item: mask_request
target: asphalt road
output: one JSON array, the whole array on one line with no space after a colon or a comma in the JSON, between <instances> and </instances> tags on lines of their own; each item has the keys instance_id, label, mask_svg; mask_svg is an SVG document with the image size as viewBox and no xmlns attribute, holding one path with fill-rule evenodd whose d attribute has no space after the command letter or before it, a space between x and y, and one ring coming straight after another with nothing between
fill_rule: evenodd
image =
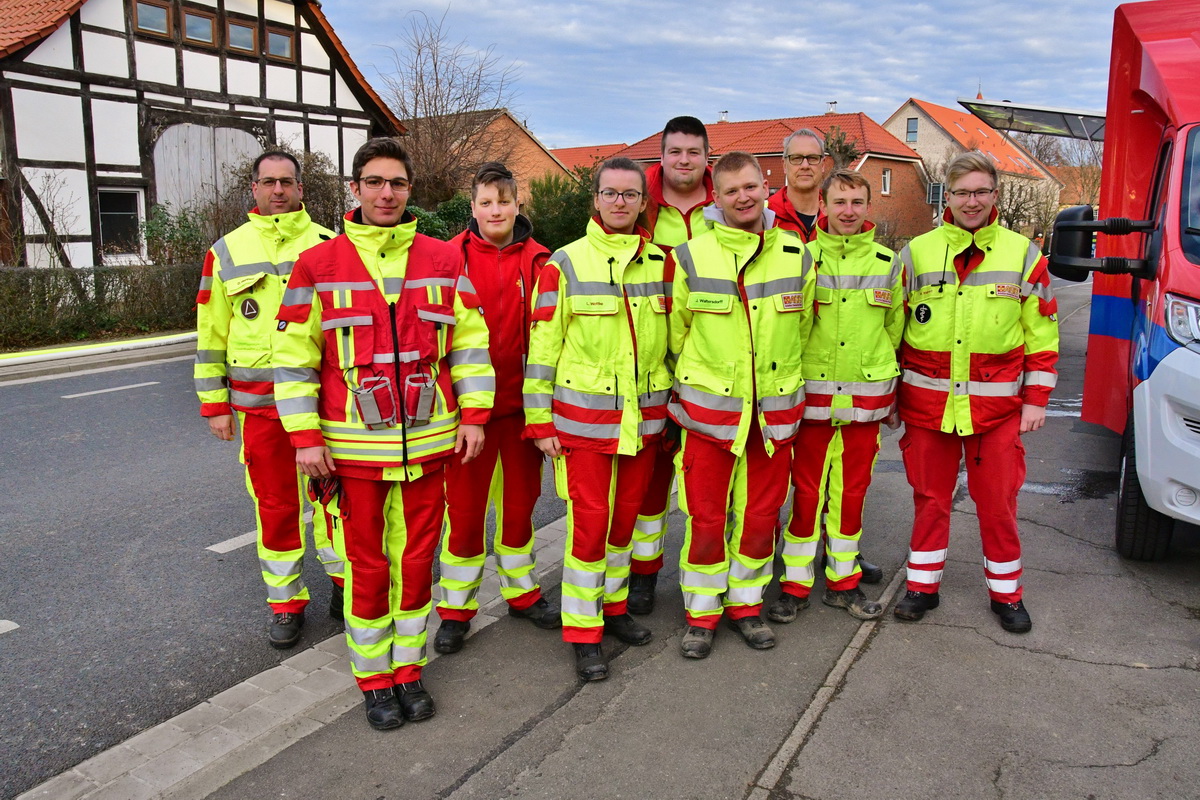
<instances>
[{"instance_id":1,"label":"asphalt road","mask_svg":"<svg viewBox=\"0 0 1200 800\"><path fill-rule=\"evenodd\" d=\"M11 797L281 661L296 651L275 651L265 641L269 616L253 543L220 555L205 548L254 530L253 514L237 458L237 443L216 441L199 415L188 359L0 386L0 451L6 490L0 497L0 619L20 626L0 635L0 797ZM313 596L299 650L341 630L327 614L330 584L313 555L306 558L304 578ZM564 504L555 497L547 470L547 487L534 517L538 526L562 516Z\"/></svg>"}]
</instances>

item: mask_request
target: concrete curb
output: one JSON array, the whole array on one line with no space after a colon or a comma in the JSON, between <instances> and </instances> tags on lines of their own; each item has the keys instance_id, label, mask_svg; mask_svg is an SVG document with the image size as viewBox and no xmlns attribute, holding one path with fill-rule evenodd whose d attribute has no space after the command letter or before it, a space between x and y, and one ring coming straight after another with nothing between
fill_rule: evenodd
<instances>
[{"instance_id":1,"label":"concrete curb","mask_svg":"<svg viewBox=\"0 0 1200 800\"><path fill-rule=\"evenodd\" d=\"M0 354L0 366L32 364L75 358L105 355L123 352L197 341L197 332L186 333L140 339L124 340L116 342L24 351L12 354Z\"/></svg>"}]
</instances>

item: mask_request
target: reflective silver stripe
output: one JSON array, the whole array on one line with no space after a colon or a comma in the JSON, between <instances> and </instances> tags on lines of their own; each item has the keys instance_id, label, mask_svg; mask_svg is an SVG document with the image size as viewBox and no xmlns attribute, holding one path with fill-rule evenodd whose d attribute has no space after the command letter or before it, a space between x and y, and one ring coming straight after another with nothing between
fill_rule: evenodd
<instances>
[{"instance_id":1,"label":"reflective silver stripe","mask_svg":"<svg viewBox=\"0 0 1200 800\"><path fill-rule=\"evenodd\" d=\"M540 310L547 307L555 307L558 305L559 295L559 291L548 291L539 293L535 302L534 310Z\"/></svg>"},{"instance_id":2,"label":"reflective silver stripe","mask_svg":"<svg viewBox=\"0 0 1200 800\"><path fill-rule=\"evenodd\" d=\"M694 589L706 588L721 591L726 590L728 577L726 572L715 574L702 573L684 569L680 574L680 585Z\"/></svg>"},{"instance_id":3,"label":"reflective silver stripe","mask_svg":"<svg viewBox=\"0 0 1200 800\"><path fill-rule=\"evenodd\" d=\"M1001 382L966 381L965 390L961 383L955 383L955 395L967 394L978 397L1011 397L1019 394L1021 386L1021 381Z\"/></svg>"},{"instance_id":4,"label":"reflective silver stripe","mask_svg":"<svg viewBox=\"0 0 1200 800\"><path fill-rule=\"evenodd\" d=\"M427 617L423 616L406 617L393 618L393 624L396 635L409 637L421 635L425 630L428 622Z\"/></svg>"},{"instance_id":5,"label":"reflective silver stripe","mask_svg":"<svg viewBox=\"0 0 1200 800\"><path fill-rule=\"evenodd\" d=\"M1052 289L1049 284L1035 283L1026 281L1021 283L1021 294L1023 299L1031 296L1035 296L1048 303L1053 297Z\"/></svg>"},{"instance_id":6,"label":"reflective silver stripe","mask_svg":"<svg viewBox=\"0 0 1200 800\"><path fill-rule=\"evenodd\" d=\"M298 560L282 561L271 560L259 558L260 570L264 573L272 575L276 577L298 577L302 571L302 566Z\"/></svg>"},{"instance_id":7,"label":"reflective silver stripe","mask_svg":"<svg viewBox=\"0 0 1200 800\"><path fill-rule=\"evenodd\" d=\"M268 600L276 602L281 602L289 600L299 594L305 587L298 574L295 579L282 586L267 586Z\"/></svg>"},{"instance_id":8,"label":"reflective silver stripe","mask_svg":"<svg viewBox=\"0 0 1200 800\"><path fill-rule=\"evenodd\" d=\"M531 554L502 554L496 553L496 560L499 568L512 572L528 567L533 566L534 562Z\"/></svg>"},{"instance_id":9,"label":"reflective silver stripe","mask_svg":"<svg viewBox=\"0 0 1200 800\"><path fill-rule=\"evenodd\" d=\"M562 613L586 617L597 617L601 615L602 607L602 598L598 597L594 600L585 600L568 595L563 594L560 599Z\"/></svg>"},{"instance_id":10,"label":"reflective silver stripe","mask_svg":"<svg viewBox=\"0 0 1200 800\"><path fill-rule=\"evenodd\" d=\"M683 427L695 432L710 436L718 440L733 440L736 436L739 425L713 425L696 421L689 416L682 405L673 402L668 405L671 416Z\"/></svg>"},{"instance_id":11,"label":"reflective silver stripe","mask_svg":"<svg viewBox=\"0 0 1200 800\"><path fill-rule=\"evenodd\" d=\"M468 606L477 593L476 587L472 587L466 590L460 590L450 589L441 586L442 603L446 605L456 607L464 607Z\"/></svg>"},{"instance_id":12,"label":"reflective silver stripe","mask_svg":"<svg viewBox=\"0 0 1200 800\"><path fill-rule=\"evenodd\" d=\"M425 647L416 647L406 646L394 641L391 648L391 661L398 664L415 664L425 660Z\"/></svg>"},{"instance_id":13,"label":"reflective silver stripe","mask_svg":"<svg viewBox=\"0 0 1200 800\"><path fill-rule=\"evenodd\" d=\"M373 317L368 314L363 316L354 316L323 320L321 322L321 330L327 330L345 327L363 325L369 325L373 324Z\"/></svg>"},{"instance_id":14,"label":"reflective silver stripe","mask_svg":"<svg viewBox=\"0 0 1200 800\"><path fill-rule=\"evenodd\" d=\"M456 318L451 314L446 314L428 310L418 309L417 314L418 319L448 325L452 325L456 324Z\"/></svg>"},{"instance_id":15,"label":"reflective silver stripe","mask_svg":"<svg viewBox=\"0 0 1200 800\"><path fill-rule=\"evenodd\" d=\"M859 542L857 538L844 538L836 536L827 536L827 548L830 553L856 553L859 548Z\"/></svg>"},{"instance_id":16,"label":"reflective silver stripe","mask_svg":"<svg viewBox=\"0 0 1200 800\"><path fill-rule=\"evenodd\" d=\"M806 405L803 412L803 420L826 421L832 419L832 409L828 406L818 406Z\"/></svg>"},{"instance_id":17,"label":"reflective silver stripe","mask_svg":"<svg viewBox=\"0 0 1200 800\"><path fill-rule=\"evenodd\" d=\"M922 570L909 567L906 570L906 577L909 582L931 585L940 583L942 579L943 573L943 569L933 570Z\"/></svg>"},{"instance_id":18,"label":"reflective silver stripe","mask_svg":"<svg viewBox=\"0 0 1200 800\"><path fill-rule=\"evenodd\" d=\"M529 591L537 587L532 575L533 574L527 573L515 576L506 572L499 572L501 588L518 589L524 591Z\"/></svg>"},{"instance_id":19,"label":"reflective silver stripe","mask_svg":"<svg viewBox=\"0 0 1200 800\"><path fill-rule=\"evenodd\" d=\"M472 282L467 274L463 273L458 276L456 288L457 292L462 293L475 294L476 292ZM445 279L431 279L430 285L434 285L432 281L439 281ZM446 282L438 285L450 285L448 279Z\"/></svg>"},{"instance_id":20,"label":"reflective silver stripe","mask_svg":"<svg viewBox=\"0 0 1200 800\"><path fill-rule=\"evenodd\" d=\"M1041 250L1034 242L1030 241L1029 246L1027 250L1024 270L1027 271L1035 265L1041 257Z\"/></svg>"},{"instance_id":21,"label":"reflective silver stripe","mask_svg":"<svg viewBox=\"0 0 1200 800\"><path fill-rule=\"evenodd\" d=\"M395 363L395 354L391 353L375 353L372 358L373 363L384 364ZM419 351L404 351L399 353L400 363L407 363L420 360L421 356Z\"/></svg>"},{"instance_id":22,"label":"reflective silver stripe","mask_svg":"<svg viewBox=\"0 0 1200 800\"><path fill-rule=\"evenodd\" d=\"M785 539L782 551L783 556L791 556L810 559L815 558L818 549L819 537L815 539L798 542L789 541Z\"/></svg>"},{"instance_id":23,"label":"reflective silver stripe","mask_svg":"<svg viewBox=\"0 0 1200 800\"><path fill-rule=\"evenodd\" d=\"M284 291L281 302L281 306L308 306L312 304L315 291L313 287L304 287L300 286L294 287L290 286Z\"/></svg>"},{"instance_id":24,"label":"reflective silver stripe","mask_svg":"<svg viewBox=\"0 0 1200 800\"><path fill-rule=\"evenodd\" d=\"M683 594L685 609L690 612L713 612L722 609L722 601L720 596L700 594L684 591Z\"/></svg>"},{"instance_id":25,"label":"reflective silver stripe","mask_svg":"<svg viewBox=\"0 0 1200 800\"><path fill-rule=\"evenodd\" d=\"M902 373L902 378L903 382L918 388L927 389L937 391L949 392L951 383L950 379L935 378L923 375L911 370L904 369Z\"/></svg>"},{"instance_id":26,"label":"reflective silver stripe","mask_svg":"<svg viewBox=\"0 0 1200 800\"><path fill-rule=\"evenodd\" d=\"M810 562L804 566L793 566L785 564L785 572L784 576L787 581L798 583L809 583L815 581L815 572Z\"/></svg>"},{"instance_id":27,"label":"reflective silver stripe","mask_svg":"<svg viewBox=\"0 0 1200 800\"><path fill-rule=\"evenodd\" d=\"M455 279L451 278L422 278L406 281L405 286L412 288L443 287L449 288L455 286ZM459 282L460 291L466 277L460 275ZM467 280L469 291L473 292L474 290Z\"/></svg>"},{"instance_id":28,"label":"reflective silver stripe","mask_svg":"<svg viewBox=\"0 0 1200 800\"><path fill-rule=\"evenodd\" d=\"M558 251L552 259L559 265L562 275L568 279L568 294L573 295L605 295L622 297L621 287L602 281L580 281L569 255L562 251Z\"/></svg>"},{"instance_id":29,"label":"reflective silver stripe","mask_svg":"<svg viewBox=\"0 0 1200 800\"><path fill-rule=\"evenodd\" d=\"M594 410L621 410L624 406L624 397L619 395L595 394L581 392L559 385L555 385L553 395L555 400L572 406Z\"/></svg>"},{"instance_id":30,"label":"reflective silver stripe","mask_svg":"<svg viewBox=\"0 0 1200 800\"><path fill-rule=\"evenodd\" d=\"M806 389L803 385L794 392L789 394L775 396L763 397L760 402L760 407L763 412L779 412L793 409L804 403L806 395Z\"/></svg>"},{"instance_id":31,"label":"reflective silver stripe","mask_svg":"<svg viewBox=\"0 0 1200 800\"><path fill-rule=\"evenodd\" d=\"M612 552L608 554L607 563L607 568L619 570L628 568L631 563L631 551L623 552Z\"/></svg>"},{"instance_id":32,"label":"reflective silver stripe","mask_svg":"<svg viewBox=\"0 0 1200 800\"><path fill-rule=\"evenodd\" d=\"M211 287L214 281L213 276L209 275L202 275L199 286L199 291L211 291Z\"/></svg>"},{"instance_id":33,"label":"reflective silver stripe","mask_svg":"<svg viewBox=\"0 0 1200 800\"><path fill-rule=\"evenodd\" d=\"M454 442L454 434L452 429L448 429L435 436L429 441L420 445L408 444L406 451L402 448L401 442L396 441L392 447L382 446L378 444L350 443L329 443L332 453L337 456L356 458L361 456L398 459L403 457L407 451L409 457L433 450L450 450ZM395 427L378 430L391 435L392 440L396 438L400 429ZM416 426L409 426L410 432Z\"/></svg>"},{"instance_id":34,"label":"reflective silver stripe","mask_svg":"<svg viewBox=\"0 0 1200 800\"><path fill-rule=\"evenodd\" d=\"M194 378L195 391L199 392L220 390L226 388L226 382L224 377L204 377L204 378Z\"/></svg>"},{"instance_id":35,"label":"reflective silver stripe","mask_svg":"<svg viewBox=\"0 0 1200 800\"><path fill-rule=\"evenodd\" d=\"M556 376L556 367L543 365L532 363L527 363L523 377L528 380L538 380L553 381Z\"/></svg>"},{"instance_id":36,"label":"reflective silver stripe","mask_svg":"<svg viewBox=\"0 0 1200 800\"><path fill-rule=\"evenodd\" d=\"M840 421L857 422L868 422L886 419L892 411L891 405L876 409L866 409L854 407L834 409L831 417L829 407L817 409L825 412L823 416L809 416L810 406L805 406L804 419L835 419Z\"/></svg>"},{"instance_id":37,"label":"reflective silver stripe","mask_svg":"<svg viewBox=\"0 0 1200 800\"><path fill-rule=\"evenodd\" d=\"M666 518L665 517L656 517L652 519L644 519L640 517L635 521L635 530L639 531L647 535L657 535L662 533L666 527Z\"/></svg>"},{"instance_id":38,"label":"reflective silver stripe","mask_svg":"<svg viewBox=\"0 0 1200 800\"><path fill-rule=\"evenodd\" d=\"M845 394L861 396L882 397L888 395L896 390L897 379L895 377L882 381L852 381L842 382L819 380L805 380L805 388L809 395L830 395Z\"/></svg>"},{"instance_id":39,"label":"reflective silver stripe","mask_svg":"<svg viewBox=\"0 0 1200 800\"><path fill-rule=\"evenodd\" d=\"M741 412L743 405L743 399L739 397L723 396L715 395L687 384L678 384L677 393L680 399L692 404L714 411Z\"/></svg>"},{"instance_id":40,"label":"reflective silver stripe","mask_svg":"<svg viewBox=\"0 0 1200 800\"><path fill-rule=\"evenodd\" d=\"M689 292L701 292L724 295L739 296L737 283L733 280L698 276L688 276Z\"/></svg>"},{"instance_id":41,"label":"reflective silver stripe","mask_svg":"<svg viewBox=\"0 0 1200 800\"><path fill-rule=\"evenodd\" d=\"M230 380L234 380L246 382L272 382L274 379L274 369L269 367L263 368L253 368L236 366L230 365L226 374Z\"/></svg>"},{"instance_id":42,"label":"reflective silver stripe","mask_svg":"<svg viewBox=\"0 0 1200 800\"><path fill-rule=\"evenodd\" d=\"M563 570L562 582L577 587L584 589L596 589L601 587L604 577L604 571L590 571L564 567Z\"/></svg>"},{"instance_id":43,"label":"reflective silver stripe","mask_svg":"<svg viewBox=\"0 0 1200 800\"><path fill-rule=\"evenodd\" d=\"M755 580L761 578L766 572L770 564L769 561L762 566L755 568L748 567L739 561L735 560L731 560L729 571L729 577L734 580L747 581Z\"/></svg>"},{"instance_id":44,"label":"reflective silver stripe","mask_svg":"<svg viewBox=\"0 0 1200 800\"><path fill-rule=\"evenodd\" d=\"M1040 386L1048 388L1055 388L1057 381L1057 374L1052 372L1042 371L1027 371L1023 373L1023 386Z\"/></svg>"},{"instance_id":45,"label":"reflective silver stripe","mask_svg":"<svg viewBox=\"0 0 1200 800\"><path fill-rule=\"evenodd\" d=\"M888 275L851 275L839 274L835 275L821 272L817 273L817 286L839 290L887 289L892 287L892 278Z\"/></svg>"},{"instance_id":46,"label":"reflective silver stripe","mask_svg":"<svg viewBox=\"0 0 1200 800\"><path fill-rule=\"evenodd\" d=\"M765 437L773 440L782 442L796 435L799 429L799 421L783 425L767 425L762 428Z\"/></svg>"},{"instance_id":47,"label":"reflective silver stripe","mask_svg":"<svg viewBox=\"0 0 1200 800\"><path fill-rule=\"evenodd\" d=\"M268 262L262 262L225 266L223 258L220 273L222 280L227 281L260 273L282 276L290 275L293 269L294 261L285 261L275 264Z\"/></svg>"},{"instance_id":48,"label":"reflective silver stripe","mask_svg":"<svg viewBox=\"0 0 1200 800\"><path fill-rule=\"evenodd\" d=\"M547 409L552 408L552 395L545 393L523 393L523 407L532 409L537 408L542 408Z\"/></svg>"},{"instance_id":49,"label":"reflective silver stripe","mask_svg":"<svg viewBox=\"0 0 1200 800\"><path fill-rule=\"evenodd\" d=\"M281 417L286 416L304 414L316 414L318 409L318 401L316 397L312 396L301 396L303 397L283 398L278 399L275 403L277 411Z\"/></svg>"},{"instance_id":50,"label":"reflective silver stripe","mask_svg":"<svg viewBox=\"0 0 1200 800\"><path fill-rule=\"evenodd\" d=\"M744 586L730 587L725 596L725 600L730 603L749 605L756 605L762 601L763 592L765 587L761 585Z\"/></svg>"},{"instance_id":51,"label":"reflective silver stripe","mask_svg":"<svg viewBox=\"0 0 1200 800\"><path fill-rule=\"evenodd\" d=\"M605 594L610 595L615 595L628 585L629 581L628 575L621 577L606 578L604 589Z\"/></svg>"},{"instance_id":52,"label":"reflective silver stripe","mask_svg":"<svg viewBox=\"0 0 1200 800\"><path fill-rule=\"evenodd\" d=\"M986 584L989 590L998 593L1015 593L1022 585L1022 579L1008 580L1001 580L986 578Z\"/></svg>"},{"instance_id":53,"label":"reflective silver stripe","mask_svg":"<svg viewBox=\"0 0 1200 800\"><path fill-rule=\"evenodd\" d=\"M274 395L270 394L262 395L243 392L236 390L231 390L230 397L231 404L246 407L257 408L268 407L275 404Z\"/></svg>"},{"instance_id":54,"label":"reflective silver stripe","mask_svg":"<svg viewBox=\"0 0 1200 800\"><path fill-rule=\"evenodd\" d=\"M225 363L226 359L226 350L197 350L195 363L199 364L220 363Z\"/></svg>"},{"instance_id":55,"label":"reflective silver stripe","mask_svg":"<svg viewBox=\"0 0 1200 800\"><path fill-rule=\"evenodd\" d=\"M803 278L799 276L790 276L783 278L778 278L759 283L746 283L745 288L747 299L761 299L778 294L789 293L800 293L803 289Z\"/></svg>"},{"instance_id":56,"label":"reflective silver stripe","mask_svg":"<svg viewBox=\"0 0 1200 800\"><path fill-rule=\"evenodd\" d=\"M650 541L639 541L635 540L633 544L633 555L642 560L647 560L656 557L663 549L660 537Z\"/></svg>"},{"instance_id":57,"label":"reflective silver stripe","mask_svg":"<svg viewBox=\"0 0 1200 800\"><path fill-rule=\"evenodd\" d=\"M372 281L346 281L342 282L316 282L315 289L319 292L354 291L372 291L377 290L376 284Z\"/></svg>"},{"instance_id":58,"label":"reflective silver stripe","mask_svg":"<svg viewBox=\"0 0 1200 800\"><path fill-rule=\"evenodd\" d=\"M391 654L386 652L379 656L369 658L352 649L350 651L352 666L357 672L364 673L389 673L392 671L391 666Z\"/></svg>"},{"instance_id":59,"label":"reflective silver stripe","mask_svg":"<svg viewBox=\"0 0 1200 800\"><path fill-rule=\"evenodd\" d=\"M831 559L826 560L826 569L832 568L833 573L840 578L847 577L855 572L858 568L856 560L852 558L847 560Z\"/></svg>"},{"instance_id":60,"label":"reflective silver stripe","mask_svg":"<svg viewBox=\"0 0 1200 800\"><path fill-rule=\"evenodd\" d=\"M355 437L394 439L399 432L398 428L372 430L360 427L330 423L322 421L320 426L324 432L333 435L343 435ZM439 434L443 435L452 432L455 424L453 418L447 417L437 421L440 430ZM428 435L430 430L420 430L421 435ZM368 442L363 444L364 447L373 446L375 443Z\"/></svg>"},{"instance_id":61,"label":"reflective silver stripe","mask_svg":"<svg viewBox=\"0 0 1200 800\"><path fill-rule=\"evenodd\" d=\"M987 570L997 574L1005 574L1015 572L1022 569L1021 558L1006 562L995 562L984 558L984 565Z\"/></svg>"},{"instance_id":62,"label":"reflective silver stripe","mask_svg":"<svg viewBox=\"0 0 1200 800\"><path fill-rule=\"evenodd\" d=\"M650 297L665 294L663 283L659 282L645 282L641 283L624 283L624 289L627 297Z\"/></svg>"},{"instance_id":63,"label":"reflective silver stripe","mask_svg":"<svg viewBox=\"0 0 1200 800\"><path fill-rule=\"evenodd\" d=\"M587 438L602 439L620 439L620 423L607 425L582 423L554 414L554 421L555 427L559 432Z\"/></svg>"},{"instance_id":64,"label":"reflective silver stripe","mask_svg":"<svg viewBox=\"0 0 1200 800\"><path fill-rule=\"evenodd\" d=\"M453 382L453 390L456 396L460 396L472 392L495 392L495 380L494 376L473 376L463 378Z\"/></svg>"},{"instance_id":65,"label":"reflective silver stripe","mask_svg":"<svg viewBox=\"0 0 1200 800\"><path fill-rule=\"evenodd\" d=\"M448 579L466 583L470 583L478 580L483 571L482 563L478 566L467 566L450 564L444 562L440 563L441 579Z\"/></svg>"},{"instance_id":66,"label":"reflective silver stripe","mask_svg":"<svg viewBox=\"0 0 1200 800\"><path fill-rule=\"evenodd\" d=\"M489 352L487 348L462 348L458 349L453 349L448 353L447 358L449 363L452 367L464 364L490 364Z\"/></svg>"},{"instance_id":67,"label":"reflective silver stripe","mask_svg":"<svg viewBox=\"0 0 1200 800\"><path fill-rule=\"evenodd\" d=\"M664 405L668 402L670 394L669 389L641 394L638 399L640 408L650 408Z\"/></svg>"},{"instance_id":68,"label":"reflective silver stripe","mask_svg":"<svg viewBox=\"0 0 1200 800\"><path fill-rule=\"evenodd\" d=\"M378 644L391 638L393 631L390 625L379 628L367 627L356 627L346 624L346 631L355 644L361 647L367 647Z\"/></svg>"},{"instance_id":69,"label":"reflective silver stripe","mask_svg":"<svg viewBox=\"0 0 1200 800\"><path fill-rule=\"evenodd\" d=\"M638 436L645 436L654 435L663 432L666 427L666 418L651 420L643 420L639 423Z\"/></svg>"},{"instance_id":70,"label":"reflective silver stripe","mask_svg":"<svg viewBox=\"0 0 1200 800\"><path fill-rule=\"evenodd\" d=\"M319 384L319 374L318 370L312 368L298 367L276 367L273 372L273 380L277 383L293 382L304 383Z\"/></svg>"},{"instance_id":71,"label":"reflective silver stripe","mask_svg":"<svg viewBox=\"0 0 1200 800\"><path fill-rule=\"evenodd\" d=\"M932 551L920 551L910 550L908 559L908 563L913 564L932 564L944 562L946 559L948 551L947 549Z\"/></svg>"},{"instance_id":72,"label":"reflective silver stripe","mask_svg":"<svg viewBox=\"0 0 1200 800\"><path fill-rule=\"evenodd\" d=\"M984 286L1001 283L1005 283L1017 285L1022 281L1022 273L1014 270L987 270L981 271L977 270L967 275L961 283L962 286Z\"/></svg>"}]
</instances>

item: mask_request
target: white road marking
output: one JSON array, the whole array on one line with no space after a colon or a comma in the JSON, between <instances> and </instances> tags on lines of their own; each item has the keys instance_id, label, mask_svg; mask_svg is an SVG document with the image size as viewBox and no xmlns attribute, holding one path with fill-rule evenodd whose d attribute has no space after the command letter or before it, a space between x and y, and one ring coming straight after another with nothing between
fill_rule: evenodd
<instances>
[{"instance_id":1,"label":"white road marking","mask_svg":"<svg viewBox=\"0 0 1200 800\"><path fill-rule=\"evenodd\" d=\"M0 634L6 633L19 628L20 626L16 623L9 620L0 620Z\"/></svg>"},{"instance_id":2,"label":"white road marking","mask_svg":"<svg viewBox=\"0 0 1200 800\"><path fill-rule=\"evenodd\" d=\"M248 545L256 543L257 539L257 531L251 531L246 533L208 547L205 549L218 553L224 554Z\"/></svg>"},{"instance_id":3,"label":"white road marking","mask_svg":"<svg viewBox=\"0 0 1200 800\"><path fill-rule=\"evenodd\" d=\"M127 364L123 364L84 370L80 370L11 380L0 380L0 386L20 385L73 378L81 376L152 366L159 364L183 361L195 361L195 355L181 356ZM4 366L1 361L0 366Z\"/></svg>"},{"instance_id":4,"label":"white road marking","mask_svg":"<svg viewBox=\"0 0 1200 800\"><path fill-rule=\"evenodd\" d=\"M159 381L153 381L116 387L61 396L62 399L70 399L113 392L139 388L155 385L159 385Z\"/></svg>"}]
</instances>

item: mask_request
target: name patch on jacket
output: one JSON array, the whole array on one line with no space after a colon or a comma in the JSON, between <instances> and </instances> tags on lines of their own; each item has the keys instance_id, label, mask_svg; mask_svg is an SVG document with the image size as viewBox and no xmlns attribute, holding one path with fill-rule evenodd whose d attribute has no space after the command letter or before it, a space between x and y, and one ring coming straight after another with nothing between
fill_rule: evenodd
<instances>
[{"instance_id":1,"label":"name patch on jacket","mask_svg":"<svg viewBox=\"0 0 1200 800\"><path fill-rule=\"evenodd\" d=\"M794 292L790 293L784 293L781 297L783 310L803 309L804 305L802 292Z\"/></svg>"},{"instance_id":2,"label":"name patch on jacket","mask_svg":"<svg viewBox=\"0 0 1200 800\"><path fill-rule=\"evenodd\" d=\"M1020 300L1020 287L1014 284L1001 283L995 285L995 294L999 297L1003 297L1016 300Z\"/></svg>"},{"instance_id":3,"label":"name patch on jacket","mask_svg":"<svg viewBox=\"0 0 1200 800\"><path fill-rule=\"evenodd\" d=\"M890 306L892 302L892 291L889 289L881 289L877 288L873 290L873 302L877 305L886 305Z\"/></svg>"}]
</instances>

